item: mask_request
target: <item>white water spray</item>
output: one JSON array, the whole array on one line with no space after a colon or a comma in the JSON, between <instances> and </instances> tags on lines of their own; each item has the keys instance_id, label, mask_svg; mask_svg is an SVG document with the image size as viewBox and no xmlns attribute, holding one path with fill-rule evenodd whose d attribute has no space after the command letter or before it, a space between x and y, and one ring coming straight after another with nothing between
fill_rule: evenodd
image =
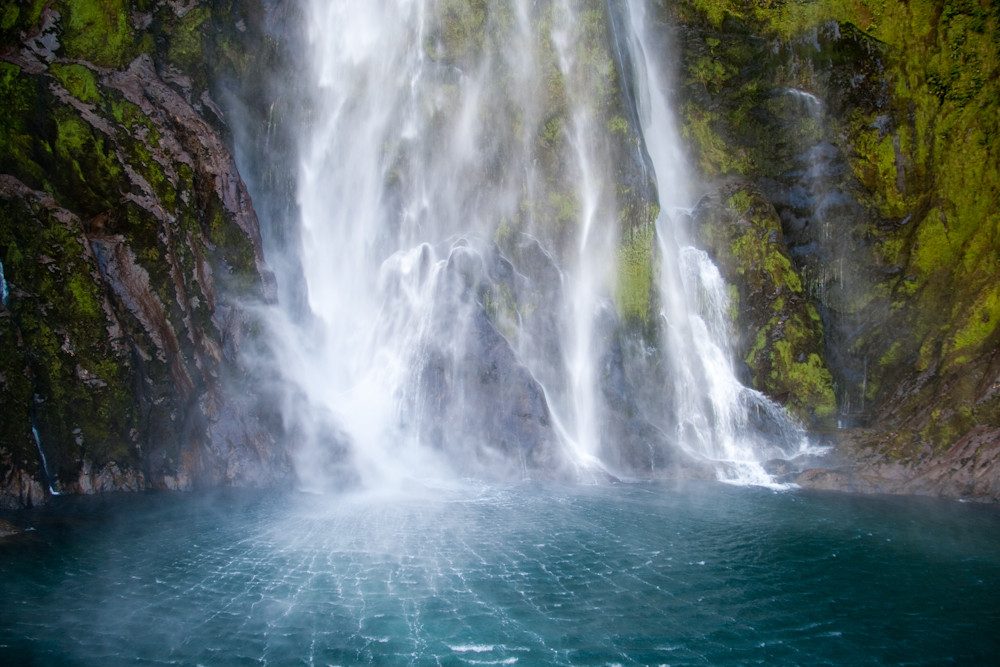
<instances>
[{"instance_id":1,"label":"white water spray","mask_svg":"<svg viewBox=\"0 0 1000 667\"><path fill-rule=\"evenodd\" d=\"M299 474L305 488L323 489L354 475L369 486L401 485L411 478L488 474L529 477L540 469L559 477L594 465L616 447L615 432L641 440L619 463L648 458L647 472L655 472L666 440L674 440L693 457L754 462L777 450L747 436L751 411L779 409L736 381L728 348L725 285L705 254L690 247L676 212L691 203L683 155L646 39L642 3L629 5L632 35L615 37L631 42L639 111L664 213L656 224L663 267L660 291L664 335L659 350L677 391L646 415L631 415L635 401L610 395L629 388L620 378L613 308L621 216L612 133L595 100L607 99L614 61L593 55L595 23L609 8L597 1L455 3L449 0L376 0L364 3L312 0L307 9L311 83L310 122L302 134L299 191L303 245L300 256L310 315L275 321L278 361L293 387L283 411L297 444ZM617 410L618 430L607 429L608 415Z\"/></svg>"}]
</instances>

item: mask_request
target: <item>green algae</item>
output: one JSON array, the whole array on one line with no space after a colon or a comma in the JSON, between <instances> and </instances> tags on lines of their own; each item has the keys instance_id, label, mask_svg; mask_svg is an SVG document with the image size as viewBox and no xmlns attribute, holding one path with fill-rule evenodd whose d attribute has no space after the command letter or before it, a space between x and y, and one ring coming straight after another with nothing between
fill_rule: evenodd
<instances>
[{"instance_id":1,"label":"green algae","mask_svg":"<svg viewBox=\"0 0 1000 667\"><path fill-rule=\"evenodd\" d=\"M648 326L651 321L655 272L654 263L655 229L653 225L648 225L628 234L621 242L618 253L618 275L616 291L616 300L619 316L627 323L644 327Z\"/></svg>"}]
</instances>

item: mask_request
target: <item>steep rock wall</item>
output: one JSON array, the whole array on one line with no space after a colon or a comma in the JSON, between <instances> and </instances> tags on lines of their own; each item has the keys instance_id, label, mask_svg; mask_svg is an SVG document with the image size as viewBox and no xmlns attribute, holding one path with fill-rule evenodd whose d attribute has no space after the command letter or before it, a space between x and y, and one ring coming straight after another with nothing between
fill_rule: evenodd
<instances>
[{"instance_id":1,"label":"steep rock wall","mask_svg":"<svg viewBox=\"0 0 1000 667\"><path fill-rule=\"evenodd\" d=\"M226 144L223 114L210 97L207 54L221 54L225 33L212 27L222 17L230 27L238 22L224 3L117 2L13 3L2 12L3 50L0 59L0 254L4 277L3 304L0 308L0 390L5 408L0 418L0 492L3 505L28 505L43 501L47 491L78 493L149 488L187 488L199 484L266 484L288 472L274 435L277 424L240 354L252 347L255 327L251 304L274 298L273 280L263 261L257 217Z\"/></svg>"},{"instance_id":2,"label":"steep rock wall","mask_svg":"<svg viewBox=\"0 0 1000 667\"><path fill-rule=\"evenodd\" d=\"M870 491L997 497L1000 401L998 304L998 202L1000 142L996 111L1000 96L1000 12L995 4L946 0L903 3L773 2L748 5L720 0L661 2L662 20L676 26L683 70L677 92L688 146L710 194L703 208L703 236L738 293L742 351L753 385L790 402L800 416L838 441L843 467L828 474L810 473L802 483ZM796 322L792 300L773 297L764 305L749 305L759 281L789 284L800 285L806 308L820 317L804 319L810 336L787 332L775 337L774 321ZM712 223L729 225L759 207L772 207L781 224L756 234L767 243L746 255L745 235ZM811 390L797 389L791 375L772 372L786 362L790 350L792 358L809 361ZM836 401L836 414L830 414L831 391Z\"/></svg>"}]
</instances>

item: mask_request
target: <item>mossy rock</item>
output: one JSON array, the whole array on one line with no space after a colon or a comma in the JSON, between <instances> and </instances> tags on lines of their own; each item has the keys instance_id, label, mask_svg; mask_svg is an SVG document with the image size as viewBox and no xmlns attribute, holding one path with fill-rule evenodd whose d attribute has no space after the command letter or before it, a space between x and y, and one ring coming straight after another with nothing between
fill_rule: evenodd
<instances>
[{"instance_id":1,"label":"mossy rock","mask_svg":"<svg viewBox=\"0 0 1000 667\"><path fill-rule=\"evenodd\" d=\"M136 464L135 430L138 420L132 389L134 378L127 348L108 339L116 325L98 280L97 262L84 241L79 219L50 204L19 197L8 188L0 197L0 245L7 281L18 290L11 301L6 335L16 342L6 350L4 366L20 373L11 376L14 405L4 413L4 431L22 434L33 425L49 460L50 483L57 487L75 482L79 464L85 459L100 465L112 460L124 465ZM34 443L21 437L12 442L20 442L21 455L38 454ZM25 380L30 384L30 392L24 392Z\"/></svg>"},{"instance_id":2,"label":"mossy rock","mask_svg":"<svg viewBox=\"0 0 1000 667\"><path fill-rule=\"evenodd\" d=\"M0 255L10 293L0 312L0 337L5 343L0 365L0 388L6 408L0 422L6 480L27 473L59 490L84 491L122 484L131 489L145 483L173 488L187 484L198 474L215 483L248 468L220 460L257 447L269 438L239 412L254 407L253 397L225 404L223 378L246 376L235 349L251 322L235 300L264 298L260 241L249 199L219 132L220 115L206 96L210 78L206 50L214 48L213 11L231 15L225 3L203 4L190 10L137 0L109 3L49 3L46 9L26 4L0 12L5 50L15 62L0 61ZM35 39L43 26L51 52L26 49L18 55L19 41ZM238 429L245 429L247 441L231 441ZM36 433L47 463L43 471Z\"/></svg>"},{"instance_id":3,"label":"mossy rock","mask_svg":"<svg viewBox=\"0 0 1000 667\"><path fill-rule=\"evenodd\" d=\"M737 352L746 365L753 386L776 400L785 404L793 415L813 426L827 426L837 413L832 376L826 362L822 322L815 308L804 292L802 280L789 255L776 211L761 193L747 183L732 183L702 200L695 212L699 237L719 266L728 283L735 287L737 307L734 322L739 332Z\"/></svg>"}]
</instances>

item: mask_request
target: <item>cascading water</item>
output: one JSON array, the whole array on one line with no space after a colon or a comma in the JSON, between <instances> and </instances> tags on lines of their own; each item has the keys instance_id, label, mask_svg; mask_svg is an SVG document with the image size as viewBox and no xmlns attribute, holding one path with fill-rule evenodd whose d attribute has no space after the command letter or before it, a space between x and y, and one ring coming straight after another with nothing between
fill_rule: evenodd
<instances>
[{"instance_id":1,"label":"cascading water","mask_svg":"<svg viewBox=\"0 0 1000 667\"><path fill-rule=\"evenodd\" d=\"M760 393L744 386L735 375L729 341L732 333L726 311L730 305L725 282L706 252L693 247L684 224L692 204L690 188L683 170L685 161L663 86L667 76L657 68L657 59L645 56L655 48L655 37L649 34L644 2L629 3L632 32L632 58L641 74L635 77L644 138L656 172L662 213L657 222L657 237L665 265L659 285L663 305L662 349L671 363L670 384L678 389L671 421L676 427L678 443L694 452L728 464L717 471L721 479L747 483L770 483L759 462L796 453L809 447L803 431L789 420L782 410ZM772 426L766 435L752 423L754 419Z\"/></svg>"},{"instance_id":2,"label":"cascading water","mask_svg":"<svg viewBox=\"0 0 1000 667\"><path fill-rule=\"evenodd\" d=\"M787 423L776 407L736 382L726 341L725 286L706 254L689 247L675 211L689 204L683 159L657 72L647 60L642 3L565 0L542 7L529 0L468 3L451 0L380 0L363 3L312 1L307 9L313 93L308 126L303 129L299 191L303 245L301 259L311 317L277 326L279 362L294 386L284 413L298 442L298 472L307 488L339 483L346 474L376 485L412 476L461 475L571 477L603 466L617 473L648 473L701 458L750 462L781 453L782 438L750 437L751 411L771 411L772 423ZM614 307L623 228L644 229L633 200L651 160L663 212L655 226L662 266L657 289L662 306L659 343L637 345ZM662 377L671 386L652 390L634 378L646 362L669 369ZM634 182L618 181L624 154L633 159ZM639 110L613 106L622 91L638 100Z\"/></svg>"},{"instance_id":3,"label":"cascading water","mask_svg":"<svg viewBox=\"0 0 1000 667\"><path fill-rule=\"evenodd\" d=\"M5 306L9 306L9 288L4 273L2 261L0 264L0 302Z\"/></svg>"}]
</instances>

